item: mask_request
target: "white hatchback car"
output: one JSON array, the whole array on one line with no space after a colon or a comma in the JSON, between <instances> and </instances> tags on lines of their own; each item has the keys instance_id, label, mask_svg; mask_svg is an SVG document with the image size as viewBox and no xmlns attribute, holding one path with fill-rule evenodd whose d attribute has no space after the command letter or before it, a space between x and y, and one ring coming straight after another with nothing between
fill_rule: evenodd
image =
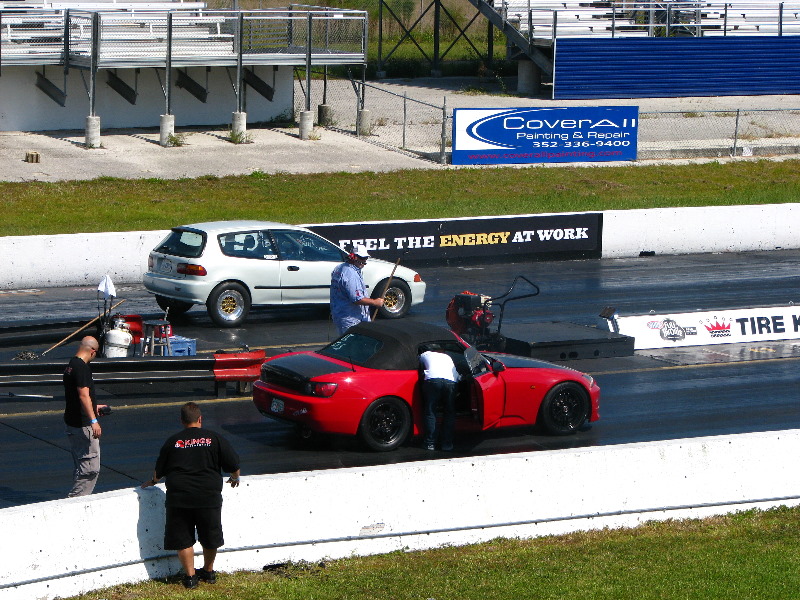
<instances>
[{"instance_id":1,"label":"white hatchback car","mask_svg":"<svg viewBox=\"0 0 800 600\"><path fill-rule=\"evenodd\" d=\"M234 327L242 323L253 305L329 304L330 275L335 266L347 258L347 253L335 244L305 228L276 222L246 221L220 221L174 227L169 234L149 255L148 270L143 279L146 289L155 295L159 306L173 314L182 314L196 304L205 304L210 318L221 327ZM372 257L362 271L365 284L372 297L380 296L389 282L384 295L385 302L379 313L383 318L398 318L404 316L412 305L422 303L427 286L416 271Z\"/></svg>"}]
</instances>

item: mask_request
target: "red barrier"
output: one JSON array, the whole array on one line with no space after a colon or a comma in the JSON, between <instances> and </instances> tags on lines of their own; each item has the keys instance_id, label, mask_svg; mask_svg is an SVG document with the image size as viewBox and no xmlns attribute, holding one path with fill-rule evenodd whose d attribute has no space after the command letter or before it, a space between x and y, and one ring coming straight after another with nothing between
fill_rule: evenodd
<instances>
[{"instance_id":1,"label":"red barrier","mask_svg":"<svg viewBox=\"0 0 800 600\"><path fill-rule=\"evenodd\" d=\"M220 381L256 381L260 376L261 365L266 361L266 354L264 350L246 352L214 354L215 360L213 370L215 380Z\"/></svg>"}]
</instances>

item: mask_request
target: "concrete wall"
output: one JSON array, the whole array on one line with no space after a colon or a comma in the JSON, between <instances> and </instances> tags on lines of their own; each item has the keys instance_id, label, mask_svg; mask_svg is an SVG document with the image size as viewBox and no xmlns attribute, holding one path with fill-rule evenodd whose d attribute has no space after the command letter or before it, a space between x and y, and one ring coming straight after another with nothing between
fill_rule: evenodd
<instances>
[{"instance_id":1,"label":"concrete wall","mask_svg":"<svg viewBox=\"0 0 800 600\"><path fill-rule=\"evenodd\" d=\"M800 504L800 430L783 431L566 450L418 462L383 466L243 477L239 489L226 488L223 515L226 543L215 565L220 571L259 570L265 565L292 560L311 560L471 543L501 537L531 537L607 527L635 526L645 521L706 516L750 508ZM164 486L143 490L137 488L0 510L0 526L8 550L0 564L0 595L5 600L64 597L115 584L178 573L179 566L172 553L162 550Z\"/></svg>"},{"instance_id":2,"label":"concrete wall","mask_svg":"<svg viewBox=\"0 0 800 600\"><path fill-rule=\"evenodd\" d=\"M70 70L65 83L61 67L46 67L45 74L50 81L68 94L63 108L36 87L36 71L42 72L42 67L18 66L4 66L0 80L0 131L84 130L89 112L89 102L86 89L89 74L79 69ZM101 128L158 127L160 116L166 112L166 102L162 88L164 81L164 70L159 70L160 82L155 69L143 68L136 81L133 69L117 69L116 74L138 92L137 102L133 106L107 85L107 72L98 71L96 113L101 118ZM233 112L237 110L237 103L229 75L225 68L215 67L208 74L208 101L203 103L183 89L173 87L172 109L177 127L192 125L216 125L230 123ZM246 89L248 123L268 121L293 112L293 84L291 67L282 67L275 72L271 66L255 67L256 74L276 89L272 103L250 89ZM206 86L206 67L188 68L188 75L202 86Z\"/></svg>"},{"instance_id":3,"label":"concrete wall","mask_svg":"<svg viewBox=\"0 0 800 600\"><path fill-rule=\"evenodd\" d=\"M800 248L800 204L654 209L604 212L602 243L604 257L633 257L645 250L661 254L678 254L712 252L736 252L785 248ZM148 252L166 235L166 230L158 231L18 237L14 236L0 237L0 270L3 274L0 289L78 285L96 285L105 274L110 274L115 283L139 282L147 267Z\"/></svg>"},{"instance_id":4,"label":"concrete wall","mask_svg":"<svg viewBox=\"0 0 800 600\"><path fill-rule=\"evenodd\" d=\"M653 251L657 254L681 254L715 252L735 252L799 248L800 244L800 204L787 204L720 207L674 208L621 211L605 211L603 225L603 256L611 258L637 256L643 251Z\"/></svg>"}]
</instances>

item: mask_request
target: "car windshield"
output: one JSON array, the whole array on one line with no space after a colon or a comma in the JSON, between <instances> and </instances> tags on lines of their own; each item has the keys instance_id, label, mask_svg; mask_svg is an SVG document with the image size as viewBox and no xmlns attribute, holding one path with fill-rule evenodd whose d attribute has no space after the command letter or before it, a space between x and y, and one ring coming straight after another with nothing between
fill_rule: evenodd
<instances>
[{"instance_id":1,"label":"car windshield","mask_svg":"<svg viewBox=\"0 0 800 600\"><path fill-rule=\"evenodd\" d=\"M348 333L336 341L318 351L319 354L339 359L348 362L358 364L364 364L378 352L383 346L383 341L360 334Z\"/></svg>"},{"instance_id":2,"label":"car windshield","mask_svg":"<svg viewBox=\"0 0 800 600\"><path fill-rule=\"evenodd\" d=\"M173 229L170 233L155 249L156 252L188 258L196 258L201 256L204 250L206 237L204 233L196 230L178 229Z\"/></svg>"}]
</instances>

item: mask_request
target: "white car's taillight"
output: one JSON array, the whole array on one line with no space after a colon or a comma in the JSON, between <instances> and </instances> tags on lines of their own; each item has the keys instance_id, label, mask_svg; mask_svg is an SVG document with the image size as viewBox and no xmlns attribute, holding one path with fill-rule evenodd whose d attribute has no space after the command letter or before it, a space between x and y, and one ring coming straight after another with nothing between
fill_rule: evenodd
<instances>
[{"instance_id":1,"label":"white car's taillight","mask_svg":"<svg viewBox=\"0 0 800 600\"><path fill-rule=\"evenodd\" d=\"M176 268L177 273L181 274L199 276L203 276L207 275L207 271L203 266L199 265L184 263L179 263Z\"/></svg>"}]
</instances>

